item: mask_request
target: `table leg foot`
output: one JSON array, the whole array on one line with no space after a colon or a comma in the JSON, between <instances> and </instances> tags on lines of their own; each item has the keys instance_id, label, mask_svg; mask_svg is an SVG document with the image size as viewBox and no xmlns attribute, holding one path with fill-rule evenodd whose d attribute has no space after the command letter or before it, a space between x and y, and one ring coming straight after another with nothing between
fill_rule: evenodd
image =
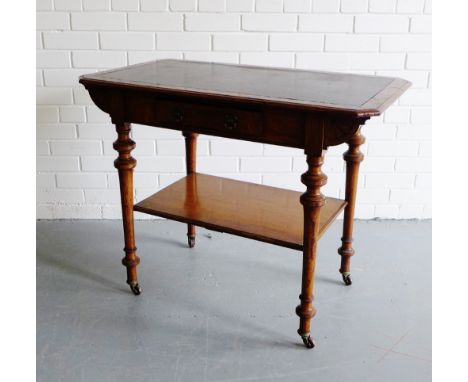
<instances>
[{"instance_id":1,"label":"table leg foot","mask_svg":"<svg viewBox=\"0 0 468 382\"><path fill-rule=\"evenodd\" d=\"M352 285L352 281L351 274L350 272L342 272L342 275L343 281L347 286Z\"/></svg>"},{"instance_id":2,"label":"table leg foot","mask_svg":"<svg viewBox=\"0 0 468 382\"><path fill-rule=\"evenodd\" d=\"M188 245L191 249L192 248L195 246L195 235L187 235L188 237Z\"/></svg>"},{"instance_id":3,"label":"table leg foot","mask_svg":"<svg viewBox=\"0 0 468 382\"><path fill-rule=\"evenodd\" d=\"M142 293L142 289L137 281L133 281L131 282L127 282L129 285L132 292L136 295L140 295Z\"/></svg>"},{"instance_id":4,"label":"table leg foot","mask_svg":"<svg viewBox=\"0 0 468 382\"><path fill-rule=\"evenodd\" d=\"M298 330L298 332L301 337L304 344L306 348L311 349L315 347L315 343L311 336L307 333L308 334L301 334Z\"/></svg>"}]
</instances>

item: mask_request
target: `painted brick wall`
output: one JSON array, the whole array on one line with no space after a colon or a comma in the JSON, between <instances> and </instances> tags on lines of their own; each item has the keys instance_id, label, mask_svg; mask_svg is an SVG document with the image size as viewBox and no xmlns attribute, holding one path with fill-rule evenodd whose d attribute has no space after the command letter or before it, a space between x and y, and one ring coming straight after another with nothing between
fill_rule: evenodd
<instances>
[{"instance_id":1,"label":"painted brick wall","mask_svg":"<svg viewBox=\"0 0 468 382\"><path fill-rule=\"evenodd\" d=\"M115 133L107 115L96 108L77 81L79 74L161 58L171 58L350 72L403 77L413 82L413 87L382 116L369 122L362 129L368 140L363 148L366 158L362 166L357 214L361 218L428 218L431 214L431 0L94 0L37 0L37 218L74 218L111 219L120 217L118 181L113 162L116 155L112 148ZM260 183L301 190L300 175L305 169L305 160L300 150L200 136L198 151L198 167L199 171ZM134 153L138 161L135 176L136 199L139 200L184 175L184 146L180 133L151 127L136 125L133 134L137 147ZM341 156L346 147L340 146L329 149L324 170L328 176L328 183L324 190L327 195L344 197L344 163Z\"/></svg>"}]
</instances>

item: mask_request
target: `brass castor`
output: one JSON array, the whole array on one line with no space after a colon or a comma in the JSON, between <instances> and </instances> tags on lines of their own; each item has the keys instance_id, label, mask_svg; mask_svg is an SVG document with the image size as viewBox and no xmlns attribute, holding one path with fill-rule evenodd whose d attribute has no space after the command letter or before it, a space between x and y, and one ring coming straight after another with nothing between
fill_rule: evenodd
<instances>
[{"instance_id":1,"label":"brass castor","mask_svg":"<svg viewBox=\"0 0 468 382\"><path fill-rule=\"evenodd\" d=\"M343 280L345 284L345 285L350 286L348 285L352 285L352 280L350 272L343 272L342 275Z\"/></svg>"},{"instance_id":2,"label":"brass castor","mask_svg":"<svg viewBox=\"0 0 468 382\"><path fill-rule=\"evenodd\" d=\"M132 292L136 295L140 295L142 293L142 289L138 283L139 282L130 282L128 283Z\"/></svg>"},{"instance_id":3,"label":"brass castor","mask_svg":"<svg viewBox=\"0 0 468 382\"><path fill-rule=\"evenodd\" d=\"M195 246L195 236L188 236L188 245L191 249L192 248Z\"/></svg>"},{"instance_id":4,"label":"brass castor","mask_svg":"<svg viewBox=\"0 0 468 382\"><path fill-rule=\"evenodd\" d=\"M315 345L314 341L311 337L310 335L301 335L301 337L306 348L311 349L315 347Z\"/></svg>"}]
</instances>

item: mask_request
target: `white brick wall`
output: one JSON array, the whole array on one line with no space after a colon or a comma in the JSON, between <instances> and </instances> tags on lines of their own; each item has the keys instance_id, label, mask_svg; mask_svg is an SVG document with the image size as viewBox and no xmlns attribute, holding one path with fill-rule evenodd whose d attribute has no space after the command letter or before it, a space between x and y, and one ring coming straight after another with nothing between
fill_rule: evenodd
<instances>
[{"instance_id":1,"label":"white brick wall","mask_svg":"<svg viewBox=\"0 0 468 382\"><path fill-rule=\"evenodd\" d=\"M357 216L363 218L428 218L431 214L431 0L46 0L37 1L37 218L75 218L110 219L119 218L118 179L113 164L116 154L112 148L115 133L108 116L95 107L87 93L77 82L79 75L97 70L163 58L174 58L297 68L330 70L403 77L413 82L413 87L382 116L370 121L363 129L368 141L362 148L365 156L359 181ZM198 148L198 170L244 180L301 190L300 175L306 168L301 150L200 136ZM143 126L135 126L133 136L138 145L134 153L138 161L135 176L136 199L144 197L184 175L184 144L180 133ZM344 163L341 156L346 146L329 149L324 170L329 177L324 191L331 196L344 197Z\"/></svg>"}]
</instances>

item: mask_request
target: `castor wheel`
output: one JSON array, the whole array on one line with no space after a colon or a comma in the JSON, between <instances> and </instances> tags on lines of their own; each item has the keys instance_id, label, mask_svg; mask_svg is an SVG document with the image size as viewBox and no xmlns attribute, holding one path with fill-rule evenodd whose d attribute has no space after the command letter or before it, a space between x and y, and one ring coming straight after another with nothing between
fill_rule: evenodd
<instances>
[{"instance_id":1,"label":"castor wheel","mask_svg":"<svg viewBox=\"0 0 468 382\"><path fill-rule=\"evenodd\" d=\"M142 291L142 289L138 283L139 282L132 282L130 283L129 283L131 291L136 295L140 295Z\"/></svg>"},{"instance_id":2,"label":"castor wheel","mask_svg":"<svg viewBox=\"0 0 468 382\"><path fill-rule=\"evenodd\" d=\"M306 336L301 336L301 337L306 348L311 349L315 347L315 345L314 341L311 337L310 335L304 335Z\"/></svg>"},{"instance_id":3,"label":"castor wheel","mask_svg":"<svg viewBox=\"0 0 468 382\"><path fill-rule=\"evenodd\" d=\"M343 272L342 275L343 280L345 284L345 285L350 286L348 285L352 285L352 281L351 274L348 272Z\"/></svg>"},{"instance_id":4,"label":"castor wheel","mask_svg":"<svg viewBox=\"0 0 468 382\"><path fill-rule=\"evenodd\" d=\"M191 249L192 248L195 246L195 236L188 236L188 245Z\"/></svg>"}]
</instances>

